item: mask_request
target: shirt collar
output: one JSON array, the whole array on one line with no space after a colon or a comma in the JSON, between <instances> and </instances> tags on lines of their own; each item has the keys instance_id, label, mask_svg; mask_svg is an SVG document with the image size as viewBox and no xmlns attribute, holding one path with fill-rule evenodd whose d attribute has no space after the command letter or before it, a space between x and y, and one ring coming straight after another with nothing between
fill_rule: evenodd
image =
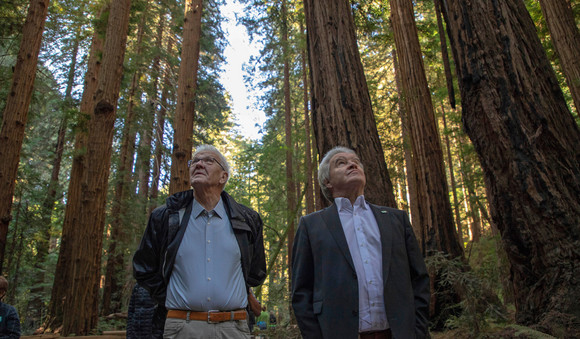
<instances>
[{"instance_id":1,"label":"shirt collar","mask_svg":"<svg viewBox=\"0 0 580 339\"><path fill-rule=\"evenodd\" d=\"M364 199L364 195L359 195L355 201L354 206L353 206L348 198L342 197L337 197L333 200L337 206L338 211L353 211L354 207L358 209L368 209L368 205Z\"/></svg>"},{"instance_id":2,"label":"shirt collar","mask_svg":"<svg viewBox=\"0 0 580 339\"><path fill-rule=\"evenodd\" d=\"M226 213L223 201L221 197L217 204L214 208L213 211L215 215L215 216L219 217L223 220ZM196 218L200 216L205 210L201 204L198 201L194 199L192 209L192 215ZM212 211L207 211L210 212Z\"/></svg>"}]
</instances>

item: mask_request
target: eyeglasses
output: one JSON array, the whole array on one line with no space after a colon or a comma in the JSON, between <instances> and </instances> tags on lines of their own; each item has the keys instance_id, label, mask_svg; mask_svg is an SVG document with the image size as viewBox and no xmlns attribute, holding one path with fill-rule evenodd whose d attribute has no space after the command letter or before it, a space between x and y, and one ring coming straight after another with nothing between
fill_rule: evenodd
<instances>
[{"instance_id":1,"label":"eyeglasses","mask_svg":"<svg viewBox=\"0 0 580 339\"><path fill-rule=\"evenodd\" d=\"M225 169L223 165L216 159L212 157L208 157L204 158L195 158L188 161L187 165L190 167L196 164L201 161L204 165L210 165L210 166L216 163L225 171Z\"/></svg>"}]
</instances>

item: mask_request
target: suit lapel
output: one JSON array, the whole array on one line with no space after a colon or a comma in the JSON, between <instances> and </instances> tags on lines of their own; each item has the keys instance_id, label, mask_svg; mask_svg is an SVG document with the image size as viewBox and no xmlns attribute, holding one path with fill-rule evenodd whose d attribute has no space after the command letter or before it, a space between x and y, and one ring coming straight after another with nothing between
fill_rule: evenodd
<instances>
[{"instance_id":1,"label":"suit lapel","mask_svg":"<svg viewBox=\"0 0 580 339\"><path fill-rule=\"evenodd\" d=\"M382 258L382 262L383 284L385 286L388 279L390 264L391 260L392 244L392 216L390 212L385 208L380 206L369 204L377 222L381 238Z\"/></svg>"},{"instance_id":2,"label":"suit lapel","mask_svg":"<svg viewBox=\"0 0 580 339\"><path fill-rule=\"evenodd\" d=\"M336 204L332 205L322 212L322 217L327 228L333 237L335 241L338 245L350 266L355 271L354 264L349 250L347 241L342 227L337 208Z\"/></svg>"}]
</instances>

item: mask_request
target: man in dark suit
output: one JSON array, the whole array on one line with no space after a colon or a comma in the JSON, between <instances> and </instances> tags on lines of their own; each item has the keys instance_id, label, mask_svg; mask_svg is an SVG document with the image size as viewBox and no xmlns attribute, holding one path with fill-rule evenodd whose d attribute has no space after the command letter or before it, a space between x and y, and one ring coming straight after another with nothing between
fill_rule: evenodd
<instances>
[{"instance_id":1,"label":"man in dark suit","mask_svg":"<svg viewBox=\"0 0 580 339\"><path fill-rule=\"evenodd\" d=\"M292 304L299 327L304 338L428 338L429 278L423 258L406 213L396 209L373 205L364 200L364 190L366 179L361 161L353 150L343 147L336 147L327 153L321 162L319 170L319 182L324 195L335 204L325 209L302 217L294 240L292 259Z\"/></svg>"}]
</instances>

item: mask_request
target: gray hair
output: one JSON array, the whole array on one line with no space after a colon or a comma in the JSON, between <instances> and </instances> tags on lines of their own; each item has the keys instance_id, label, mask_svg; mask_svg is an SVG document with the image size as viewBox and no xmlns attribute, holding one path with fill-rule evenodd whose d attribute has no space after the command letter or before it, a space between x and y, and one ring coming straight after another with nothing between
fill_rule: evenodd
<instances>
[{"instance_id":1,"label":"gray hair","mask_svg":"<svg viewBox=\"0 0 580 339\"><path fill-rule=\"evenodd\" d=\"M198 146L193 154L192 159L195 158L196 155L201 152L212 152L217 154L219 159L218 159L221 164L228 175L228 177L226 181L226 185L230 177L231 172L230 171L230 166L226 158L225 157L215 146L211 145L204 144L199 146Z\"/></svg>"},{"instance_id":2,"label":"gray hair","mask_svg":"<svg viewBox=\"0 0 580 339\"><path fill-rule=\"evenodd\" d=\"M320 187L324 196L330 201L334 200L333 199L332 193L326 186L330 179L330 161L332 157L339 153L349 153L357 155L355 151L349 148L341 146L336 146L326 153L320 163L318 173L318 179Z\"/></svg>"}]
</instances>

